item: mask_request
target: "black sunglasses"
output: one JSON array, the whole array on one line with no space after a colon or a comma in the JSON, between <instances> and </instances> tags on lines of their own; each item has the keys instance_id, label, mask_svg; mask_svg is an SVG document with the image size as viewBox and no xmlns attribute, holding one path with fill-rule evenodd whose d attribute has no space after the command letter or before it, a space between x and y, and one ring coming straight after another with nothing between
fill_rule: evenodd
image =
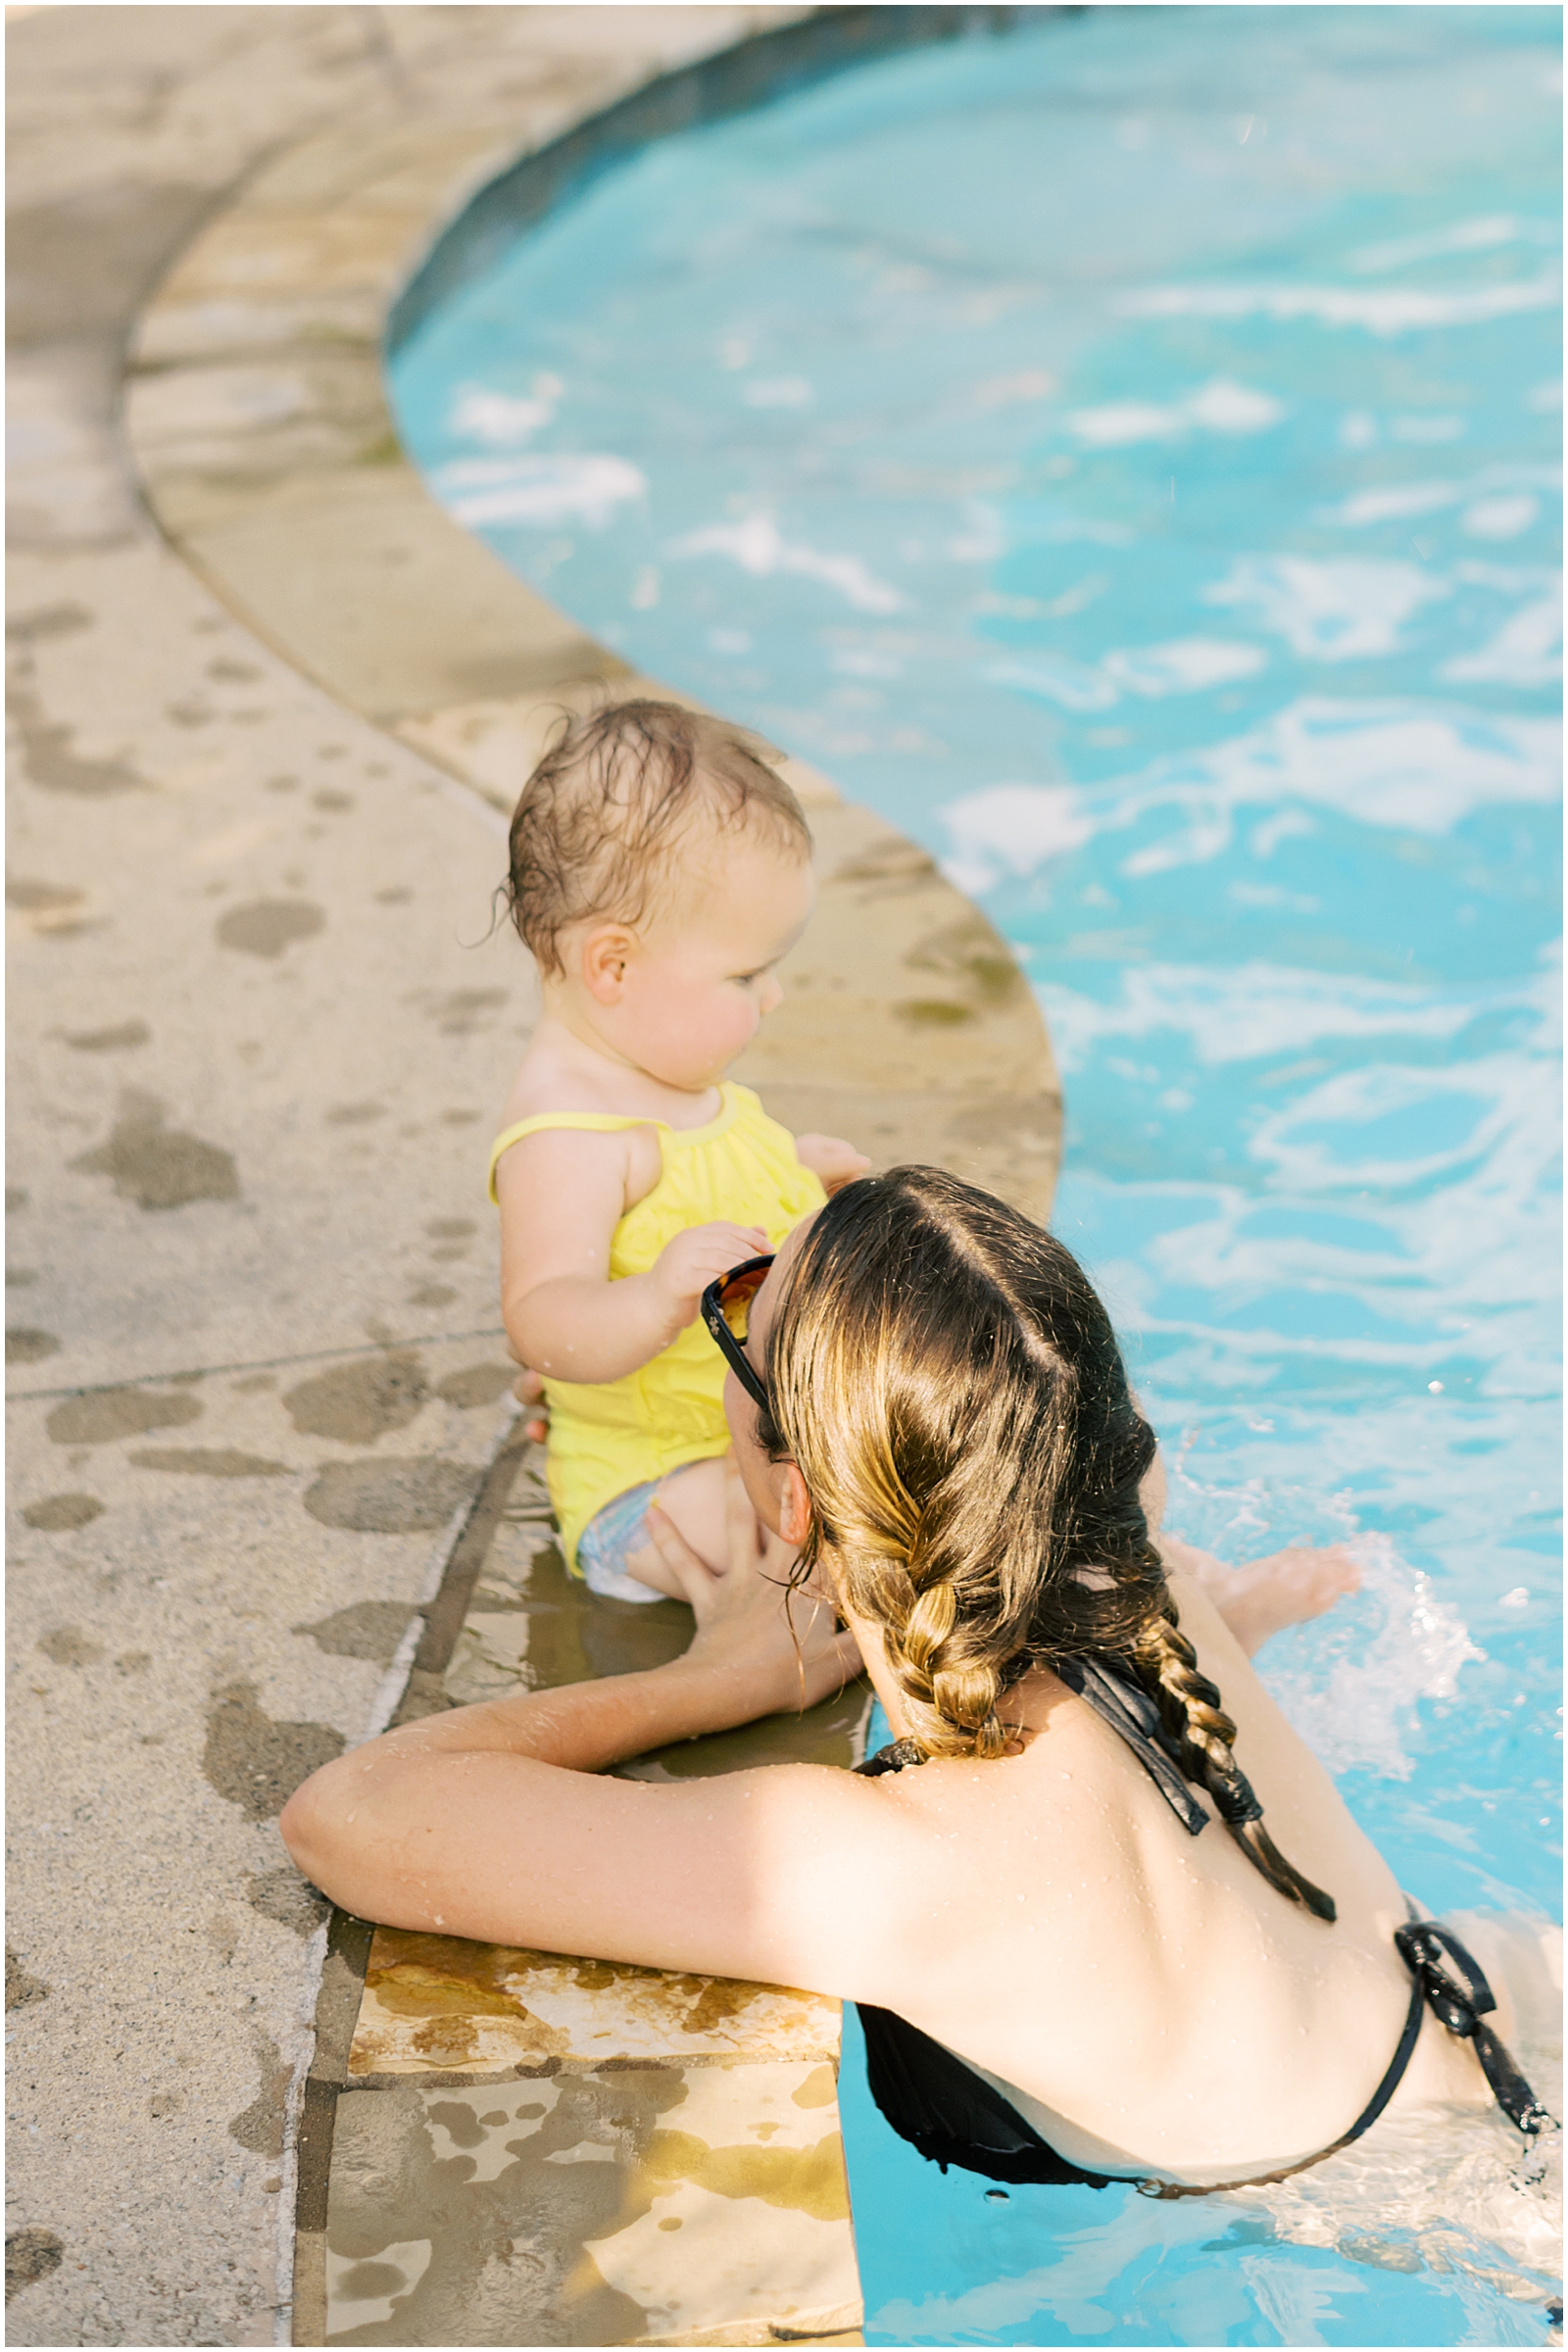
<instances>
[{"instance_id":1,"label":"black sunglasses","mask_svg":"<svg viewBox=\"0 0 1568 2352\"><path fill-rule=\"evenodd\" d=\"M761 1410L770 1409L765 1387L744 1352L752 1303L774 1261L773 1252L741 1263L707 1288L701 1297L700 1309L705 1324L745 1392Z\"/></svg>"}]
</instances>

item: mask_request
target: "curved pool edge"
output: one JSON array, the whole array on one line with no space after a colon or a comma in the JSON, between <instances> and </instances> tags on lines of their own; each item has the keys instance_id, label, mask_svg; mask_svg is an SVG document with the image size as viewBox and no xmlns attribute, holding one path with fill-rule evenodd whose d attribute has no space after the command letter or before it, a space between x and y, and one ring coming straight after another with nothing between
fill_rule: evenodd
<instances>
[{"instance_id":1,"label":"curved pool edge","mask_svg":"<svg viewBox=\"0 0 1568 2352\"><path fill-rule=\"evenodd\" d=\"M708 56L806 21L810 11L751 8L691 10L640 10L635 54L569 39L579 12L556 12L551 72L520 96L407 74L400 102L372 119L316 131L275 154L193 238L137 318L123 384L123 432L152 516L175 552L247 627L348 709L426 758L495 830L556 713L634 683L625 663L521 583L441 511L400 450L383 391L381 339L394 304L470 199L535 154ZM1045 1218L1060 1161L1061 1094L1045 1022L1009 948L919 848L809 768L788 762L818 841L823 896L809 935L787 968L788 999L740 1070L789 1123L851 1133L882 1163L935 1158ZM433 2096L514 2079L518 2067L462 2073L407 2050L392 2073L356 2079L349 2053L365 2002L366 1938L336 1934L318 1982L317 2057L297 2102L292 2341L322 2342L328 2331L326 2215L338 2099L345 2090L375 2094L419 2140L417 2079ZM726 2241L779 2284L770 2316L703 2307L700 2290L662 2341L857 2341L851 2224L795 2218L783 2240L762 2244L747 2202L722 2216ZM672 2072L710 2100L718 2063L735 2097L774 2099L774 2075L821 2053L783 2045L760 2010L753 2031L743 2007L729 2056L693 2061L685 2017L607 1996L618 2067ZM561 2246L557 2263L599 2276L586 2245ZM837 2130L836 2105L812 2102L814 2130Z\"/></svg>"}]
</instances>

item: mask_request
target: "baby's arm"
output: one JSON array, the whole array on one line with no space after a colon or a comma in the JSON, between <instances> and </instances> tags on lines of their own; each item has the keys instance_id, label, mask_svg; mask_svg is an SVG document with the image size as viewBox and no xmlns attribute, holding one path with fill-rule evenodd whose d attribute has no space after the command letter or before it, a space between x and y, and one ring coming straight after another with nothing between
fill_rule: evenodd
<instances>
[{"instance_id":1,"label":"baby's arm","mask_svg":"<svg viewBox=\"0 0 1568 2352\"><path fill-rule=\"evenodd\" d=\"M797 1152L802 1165L817 1175L829 1195L869 1172L871 1160L843 1140L816 1134L807 1134L796 1138Z\"/></svg>"},{"instance_id":2,"label":"baby's arm","mask_svg":"<svg viewBox=\"0 0 1568 2352\"><path fill-rule=\"evenodd\" d=\"M497 1192L501 1209L503 1322L519 1361L554 1379L586 1384L612 1382L651 1360L695 1319L702 1291L729 1267L767 1249L763 1232L720 1221L690 1228L676 1236L647 1272L611 1282L608 1260L613 1230L627 1207L628 1131L544 1130L520 1140L497 1163Z\"/></svg>"}]
</instances>

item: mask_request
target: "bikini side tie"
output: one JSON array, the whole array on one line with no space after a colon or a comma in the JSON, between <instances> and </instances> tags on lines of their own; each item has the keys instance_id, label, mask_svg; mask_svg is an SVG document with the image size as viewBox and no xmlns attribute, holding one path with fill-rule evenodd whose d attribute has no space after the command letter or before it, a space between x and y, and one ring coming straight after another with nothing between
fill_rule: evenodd
<instances>
[{"instance_id":1,"label":"bikini side tie","mask_svg":"<svg viewBox=\"0 0 1568 2352\"><path fill-rule=\"evenodd\" d=\"M1452 2034L1472 2040L1480 2064L1497 2103L1524 2135L1533 2136L1555 2122L1525 2080L1507 2049L1482 2019L1496 2008L1494 1996L1475 1957L1445 1929L1433 1922L1419 1922L1395 1929L1395 1942L1433 2013Z\"/></svg>"}]
</instances>

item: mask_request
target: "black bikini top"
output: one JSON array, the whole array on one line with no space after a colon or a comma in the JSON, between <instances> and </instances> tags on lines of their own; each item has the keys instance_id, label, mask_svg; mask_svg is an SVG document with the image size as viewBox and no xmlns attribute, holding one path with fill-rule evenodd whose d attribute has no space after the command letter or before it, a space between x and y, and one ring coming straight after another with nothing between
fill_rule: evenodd
<instances>
[{"instance_id":1,"label":"black bikini top","mask_svg":"<svg viewBox=\"0 0 1568 2352\"><path fill-rule=\"evenodd\" d=\"M872 2093L893 2128L945 2169L950 2162L1000 2180L1103 2186L1109 2177L1088 2173L1057 2155L989 2082L904 2019L861 2003ZM1424 2008L1430 2007L1448 2032L1471 2040L1493 2094L1527 2139L1555 2123L1485 2020L1495 2000L1479 1964L1448 1929L1418 1918L1412 1904L1408 1921L1393 1937L1413 1981L1404 2031L1384 2079L1349 2131L1309 2164L1358 2138L1385 2110L1412 2058ZM1181 1774L1179 1745L1164 1729L1155 1700L1128 1671L1101 1656L1053 1659L1053 1671L1129 1746L1190 1836L1199 1836L1211 1820ZM1226 1822L1258 1819L1262 1809L1240 1771L1213 1794ZM926 1762L915 1740L891 1742L855 1769L867 1778ZM1201 2189L1145 2180L1144 2192L1168 2198L1211 2192ZM1300 2165L1262 2178L1264 2185L1306 2168Z\"/></svg>"}]
</instances>

